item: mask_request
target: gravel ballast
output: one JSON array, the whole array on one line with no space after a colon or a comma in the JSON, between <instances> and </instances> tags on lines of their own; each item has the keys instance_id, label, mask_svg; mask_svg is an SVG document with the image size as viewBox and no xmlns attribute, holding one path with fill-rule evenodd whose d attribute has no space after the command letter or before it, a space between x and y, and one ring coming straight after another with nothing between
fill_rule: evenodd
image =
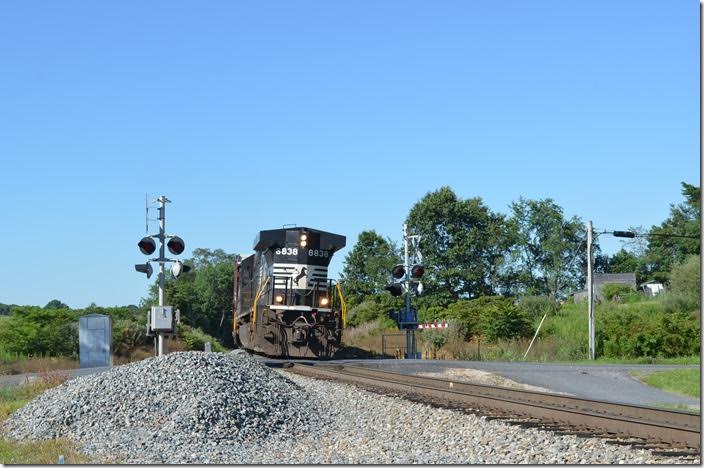
<instances>
[{"instance_id":1,"label":"gravel ballast","mask_svg":"<svg viewBox=\"0 0 704 468\"><path fill-rule=\"evenodd\" d=\"M308 378L269 369L247 356L212 353L175 353L114 369L98 375L73 380L47 392L12 415L6 422L7 434L18 439L69 437L76 440L81 450L97 461L131 463L222 463L232 464L283 463L421 463L425 464L596 463L622 464L700 462L670 457L655 456L646 450L608 444L599 439L583 438L509 425L499 421L368 392L352 386Z\"/></svg>"}]
</instances>

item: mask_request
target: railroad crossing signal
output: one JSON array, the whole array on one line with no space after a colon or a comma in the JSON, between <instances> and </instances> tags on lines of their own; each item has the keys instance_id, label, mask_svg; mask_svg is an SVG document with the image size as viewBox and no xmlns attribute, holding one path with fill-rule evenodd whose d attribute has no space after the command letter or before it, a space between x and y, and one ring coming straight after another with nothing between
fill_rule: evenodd
<instances>
[{"instance_id":1,"label":"railroad crossing signal","mask_svg":"<svg viewBox=\"0 0 704 468\"><path fill-rule=\"evenodd\" d=\"M150 259L145 264L135 264L135 271L146 274L148 279L152 275L153 270L150 262L155 262L159 264L159 305L152 307L152 311L148 317L148 334L157 333L157 356L163 355L163 332L174 332L176 321L171 306L164 306L164 295L165 263L172 263L171 272L176 279L183 273L190 271L191 267L184 264L179 260L170 259L165 257L165 246L173 255L179 255L185 251L185 242L180 237L173 235L166 235L165 230L165 205L170 201L163 195L158 198L159 206L158 210L159 234L143 237L137 244L142 254L151 255L156 252L156 245L155 238L160 240L159 257ZM170 324L170 328L166 325Z\"/></svg>"}]
</instances>

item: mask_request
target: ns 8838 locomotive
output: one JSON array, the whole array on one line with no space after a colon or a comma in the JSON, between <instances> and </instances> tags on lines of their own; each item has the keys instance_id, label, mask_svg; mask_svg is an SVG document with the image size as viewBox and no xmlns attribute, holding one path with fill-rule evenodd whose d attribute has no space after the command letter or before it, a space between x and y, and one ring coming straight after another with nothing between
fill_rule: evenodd
<instances>
[{"instance_id":1,"label":"ns 8838 locomotive","mask_svg":"<svg viewBox=\"0 0 704 468\"><path fill-rule=\"evenodd\" d=\"M254 241L254 254L242 259L235 269L233 336L237 345L257 353L279 357L331 358L339 346L346 313L346 305L339 285L328 277L328 267L334 253L345 247L346 237L339 235L303 227L260 231Z\"/></svg>"}]
</instances>

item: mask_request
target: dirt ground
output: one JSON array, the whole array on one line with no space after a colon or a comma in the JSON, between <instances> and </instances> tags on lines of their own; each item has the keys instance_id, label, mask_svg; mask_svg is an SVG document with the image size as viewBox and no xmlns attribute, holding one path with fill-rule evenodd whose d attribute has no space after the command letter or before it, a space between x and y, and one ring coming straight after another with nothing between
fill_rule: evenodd
<instances>
[{"instance_id":1,"label":"dirt ground","mask_svg":"<svg viewBox=\"0 0 704 468\"><path fill-rule=\"evenodd\" d=\"M522 384L509 379L486 371L471 369L446 369L440 372L422 372L415 374L421 376L430 377L454 380L477 384L497 386L515 389L541 392L568 395L567 393L558 392L543 388L526 384Z\"/></svg>"}]
</instances>

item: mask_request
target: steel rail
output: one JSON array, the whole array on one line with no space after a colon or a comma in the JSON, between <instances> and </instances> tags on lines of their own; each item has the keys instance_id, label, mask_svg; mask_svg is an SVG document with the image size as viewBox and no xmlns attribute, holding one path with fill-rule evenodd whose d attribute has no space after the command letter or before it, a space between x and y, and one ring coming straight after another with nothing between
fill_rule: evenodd
<instances>
[{"instance_id":1,"label":"steel rail","mask_svg":"<svg viewBox=\"0 0 704 468\"><path fill-rule=\"evenodd\" d=\"M307 376L331 379L434 399L441 402L490 410L539 420L555 424L604 433L618 437L633 437L656 443L663 443L700 450L700 415L687 412L593 400L532 391L520 390L449 380L403 374L355 366L322 364L314 365L295 364L287 370Z\"/></svg>"}]
</instances>

